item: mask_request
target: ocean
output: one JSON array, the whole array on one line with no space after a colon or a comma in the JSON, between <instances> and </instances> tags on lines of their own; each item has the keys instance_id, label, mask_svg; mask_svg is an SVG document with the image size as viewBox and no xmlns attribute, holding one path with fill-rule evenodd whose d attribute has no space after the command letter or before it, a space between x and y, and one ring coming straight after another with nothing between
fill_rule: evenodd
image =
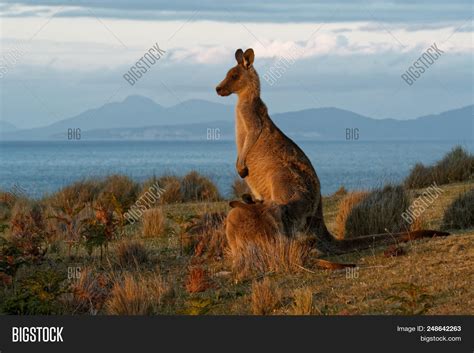
<instances>
[{"instance_id":1,"label":"ocean","mask_svg":"<svg viewBox=\"0 0 474 353\"><path fill-rule=\"evenodd\" d=\"M172 174L183 175L192 170L196 170L212 179L224 195L229 195L233 180L237 175L235 171L236 150L234 142L212 140L199 142L137 141L74 141L0 142L0 188L5 191L20 187L30 196L39 198L75 181L91 177L100 177L116 173L127 175L138 181L143 181L154 175ZM419 162L429 164L441 158L456 145L460 144L469 151L474 151L474 142L444 141L419 141L303 141L298 143L313 163L321 182L323 195L331 194L343 185L346 189L367 189L383 185L388 182L401 182L413 165Z\"/></svg>"}]
</instances>

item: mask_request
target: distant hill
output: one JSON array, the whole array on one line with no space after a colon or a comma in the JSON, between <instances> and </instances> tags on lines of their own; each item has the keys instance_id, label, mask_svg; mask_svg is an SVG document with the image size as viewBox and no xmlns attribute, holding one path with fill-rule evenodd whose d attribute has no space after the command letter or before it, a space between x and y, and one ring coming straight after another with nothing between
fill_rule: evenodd
<instances>
[{"instance_id":1,"label":"distant hill","mask_svg":"<svg viewBox=\"0 0 474 353\"><path fill-rule=\"evenodd\" d=\"M230 140L234 138L234 107L201 100L189 100L169 108L163 107L148 98L140 96L131 96L120 102L107 104L98 108L88 110L74 117L60 121L45 127L27 130L2 130L2 140L28 140L67 139L67 129L81 128L81 139L106 140L141 140L145 139L174 140L206 140L209 134L218 129L221 140ZM474 135L473 120L474 105L435 114L408 120L384 119L374 119L345 110L336 108L318 108L271 115L273 119L283 132L297 140L345 140L347 129L356 129L360 140L472 140Z\"/></svg>"},{"instance_id":2,"label":"distant hill","mask_svg":"<svg viewBox=\"0 0 474 353\"><path fill-rule=\"evenodd\" d=\"M17 131L13 134L2 134L1 139L36 140L61 138L67 136L67 130L79 128L83 131L142 127L156 125L176 125L191 124L204 119L211 121L216 120L233 120L233 107L201 100L189 100L169 108L165 108L148 98L136 95L127 97L124 101L105 104L98 108L87 110L76 116L39 128Z\"/></svg>"}]
</instances>

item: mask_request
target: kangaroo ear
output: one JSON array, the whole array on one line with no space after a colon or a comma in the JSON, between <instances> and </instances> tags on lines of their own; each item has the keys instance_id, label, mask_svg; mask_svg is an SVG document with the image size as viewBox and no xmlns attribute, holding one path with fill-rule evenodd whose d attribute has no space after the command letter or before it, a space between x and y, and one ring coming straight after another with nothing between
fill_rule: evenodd
<instances>
[{"instance_id":1,"label":"kangaroo ear","mask_svg":"<svg viewBox=\"0 0 474 353\"><path fill-rule=\"evenodd\" d=\"M242 49L237 49L237 51L235 53L235 58L238 64L242 65L243 63L244 58L244 54Z\"/></svg>"},{"instance_id":2,"label":"kangaroo ear","mask_svg":"<svg viewBox=\"0 0 474 353\"><path fill-rule=\"evenodd\" d=\"M229 205L231 208L235 208L239 207L240 203L239 201L231 201L230 203L229 201Z\"/></svg>"},{"instance_id":3,"label":"kangaroo ear","mask_svg":"<svg viewBox=\"0 0 474 353\"><path fill-rule=\"evenodd\" d=\"M244 61L243 66L247 69L251 67L254 61L255 56L254 52L252 48L248 48L243 55L244 57Z\"/></svg>"}]
</instances>

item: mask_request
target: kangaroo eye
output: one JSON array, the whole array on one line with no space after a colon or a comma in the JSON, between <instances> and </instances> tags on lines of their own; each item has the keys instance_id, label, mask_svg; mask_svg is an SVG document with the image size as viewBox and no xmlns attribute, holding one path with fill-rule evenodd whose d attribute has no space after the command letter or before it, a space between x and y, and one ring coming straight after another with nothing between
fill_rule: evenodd
<instances>
[{"instance_id":1,"label":"kangaroo eye","mask_svg":"<svg viewBox=\"0 0 474 353\"><path fill-rule=\"evenodd\" d=\"M237 80L239 76L238 74L233 74L232 77L233 80Z\"/></svg>"}]
</instances>

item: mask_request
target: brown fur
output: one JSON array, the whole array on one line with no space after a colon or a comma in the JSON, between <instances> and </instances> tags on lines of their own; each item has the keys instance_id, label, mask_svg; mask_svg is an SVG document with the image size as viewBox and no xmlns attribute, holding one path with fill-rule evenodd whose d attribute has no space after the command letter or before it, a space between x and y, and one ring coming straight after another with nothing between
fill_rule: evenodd
<instances>
[{"instance_id":1,"label":"brown fur","mask_svg":"<svg viewBox=\"0 0 474 353\"><path fill-rule=\"evenodd\" d=\"M239 175L244 178L255 197L262 202L254 203L244 198L245 203L235 201L231 202L232 209L227 216L226 233L231 252L237 251L242 244L256 237L270 237L279 233L290 237L300 232L315 235L316 246L321 250L327 252L344 252L359 248L369 247L376 243L387 241L402 241L410 237L415 232L395 235L385 235L344 240L337 240L327 231L322 212L322 201L319 179L309 159L300 148L275 125L268 114L267 108L260 97L260 83L258 75L253 66L254 54L252 49L244 51L238 49L235 54L237 65L229 70L225 78L215 89L220 96L227 96L233 93L238 94L238 102L236 108L236 140L238 156L236 166ZM419 236L433 236L436 232L426 231Z\"/></svg>"}]
</instances>

